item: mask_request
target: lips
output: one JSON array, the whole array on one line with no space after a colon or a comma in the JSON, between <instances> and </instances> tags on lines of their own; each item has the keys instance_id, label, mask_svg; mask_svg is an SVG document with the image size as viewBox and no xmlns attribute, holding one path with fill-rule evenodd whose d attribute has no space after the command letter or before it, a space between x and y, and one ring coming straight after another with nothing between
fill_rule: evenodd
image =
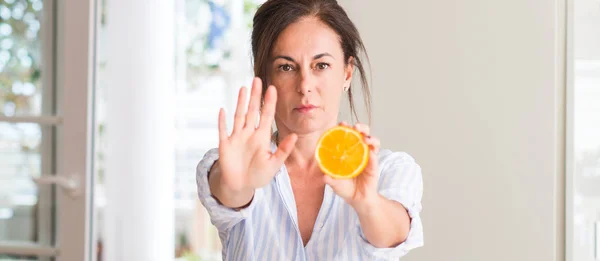
<instances>
[{"instance_id":1,"label":"lips","mask_svg":"<svg viewBox=\"0 0 600 261\"><path fill-rule=\"evenodd\" d=\"M309 112L317 108L317 106L310 104L306 104L295 108L294 110L305 113L305 112Z\"/></svg>"},{"instance_id":2,"label":"lips","mask_svg":"<svg viewBox=\"0 0 600 261\"><path fill-rule=\"evenodd\" d=\"M303 105L296 108L297 109L312 109L317 107L311 104L306 104L308 105Z\"/></svg>"}]
</instances>

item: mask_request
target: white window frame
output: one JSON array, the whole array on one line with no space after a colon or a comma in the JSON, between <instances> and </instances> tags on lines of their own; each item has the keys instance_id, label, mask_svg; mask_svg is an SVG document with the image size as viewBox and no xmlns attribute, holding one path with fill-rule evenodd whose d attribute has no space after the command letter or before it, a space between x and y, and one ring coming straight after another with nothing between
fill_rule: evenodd
<instances>
[{"instance_id":1,"label":"white window frame","mask_svg":"<svg viewBox=\"0 0 600 261\"><path fill-rule=\"evenodd\" d=\"M91 218L92 214L93 152L93 104L95 65L95 34L97 15L96 0L57 0L57 70L56 74L58 90L57 100L58 108L58 113L63 119L62 125L58 128L57 143L57 153L58 157L57 168L57 175L67 177L71 175L77 175L81 190L78 198L72 198L63 193L57 193L57 242L60 248L60 255L56 261L91 260L94 252L91 238L92 226Z\"/></svg>"}]
</instances>

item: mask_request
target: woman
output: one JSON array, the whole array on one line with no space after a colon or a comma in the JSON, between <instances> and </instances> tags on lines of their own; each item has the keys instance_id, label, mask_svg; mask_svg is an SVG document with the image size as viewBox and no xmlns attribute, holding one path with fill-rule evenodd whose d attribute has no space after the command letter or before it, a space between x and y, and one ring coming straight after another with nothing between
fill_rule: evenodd
<instances>
[{"instance_id":1,"label":"woman","mask_svg":"<svg viewBox=\"0 0 600 261\"><path fill-rule=\"evenodd\" d=\"M328 129L337 125L341 97L347 96L355 116L351 83L356 66L360 74L368 108L369 91L359 53L364 47L356 28L335 0L269 0L259 8L254 18L252 41L255 75L250 94L250 100L246 111L246 88L240 89L232 134L227 135L224 110L219 111L219 147L208 151L197 167L198 192L201 202L207 209L222 241L223 260L396 260L412 249L423 245L423 233L419 214L421 210L422 180L420 168L408 154L379 149L379 140L369 135L369 127L359 123L352 127L364 134L364 140L370 147L370 159L362 174L352 179L333 179L321 172L314 157L318 139ZM271 129L273 120L278 131L272 135Z\"/></svg>"}]
</instances>

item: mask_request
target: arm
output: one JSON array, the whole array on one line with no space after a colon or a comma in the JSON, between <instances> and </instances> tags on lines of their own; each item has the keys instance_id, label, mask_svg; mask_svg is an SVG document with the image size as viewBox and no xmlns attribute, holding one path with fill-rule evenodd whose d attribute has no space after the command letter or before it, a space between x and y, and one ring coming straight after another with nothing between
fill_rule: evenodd
<instances>
[{"instance_id":1,"label":"arm","mask_svg":"<svg viewBox=\"0 0 600 261\"><path fill-rule=\"evenodd\" d=\"M365 204L355 204L359 223L359 235L357 240L370 255L385 260L397 260L416 248L423 246L424 242L423 227L420 215L422 208L421 202L423 191L423 183L420 166L407 153L392 153L387 150L380 153L381 165L381 174L375 200L364 200ZM380 242L382 240L387 242Z\"/></svg>"},{"instance_id":2,"label":"arm","mask_svg":"<svg viewBox=\"0 0 600 261\"><path fill-rule=\"evenodd\" d=\"M354 127L362 133L371 150L369 160L362 174L352 179L334 179L326 175L324 178L326 183L355 210L358 218L357 226L358 232L355 238L357 242L368 255L378 260L397 260L413 249L423 245L423 231L420 213L422 208L421 201L423 190L423 182L420 167L409 154L385 150L379 151L379 139L369 136L368 126L358 124Z\"/></svg>"},{"instance_id":3,"label":"arm","mask_svg":"<svg viewBox=\"0 0 600 261\"><path fill-rule=\"evenodd\" d=\"M220 232L226 232L233 226L249 216L255 205L262 199L262 188L270 182L292 150L296 141L296 135L290 135L281 141L280 145L273 153L270 142L271 130L277 97L276 90L273 86L269 87L264 97L264 104L261 111L262 81L256 77L253 82L248 109L246 114L246 88L242 87L239 92L238 101L234 117L234 126L230 136L227 130L225 112L222 108L219 112L218 124L219 134L219 147L211 150L207 153L198 165L197 172L197 182L199 199L209 213L212 222ZM246 124L246 122L256 123L260 112L260 122L257 128L254 124Z\"/></svg>"},{"instance_id":4,"label":"arm","mask_svg":"<svg viewBox=\"0 0 600 261\"><path fill-rule=\"evenodd\" d=\"M411 220L406 209L400 203L387 199L378 193L359 204L353 206L357 212L360 224L367 241L374 246L378 248L389 248L397 246L405 241L408 235Z\"/></svg>"}]
</instances>

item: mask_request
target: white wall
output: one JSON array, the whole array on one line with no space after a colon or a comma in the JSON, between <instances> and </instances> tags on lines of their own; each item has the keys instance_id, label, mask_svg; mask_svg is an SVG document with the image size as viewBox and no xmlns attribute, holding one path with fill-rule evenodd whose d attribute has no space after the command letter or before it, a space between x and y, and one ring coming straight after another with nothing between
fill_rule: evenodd
<instances>
[{"instance_id":1,"label":"white wall","mask_svg":"<svg viewBox=\"0 0 600 261\"><path fill-rule=\"evenodd\" d=\"M374 134L382 139L384 147L408 152L422 165L425 185L424 208L425 247L410 253L406 260L459 260L463 261L548 260L563 260L564 169L563 165L564 115L564 3L555 1L525 0L384 1L340 0L358 27L368 48L373 70L374 103L373 126Z\"/></svg>"}]
</instances>

